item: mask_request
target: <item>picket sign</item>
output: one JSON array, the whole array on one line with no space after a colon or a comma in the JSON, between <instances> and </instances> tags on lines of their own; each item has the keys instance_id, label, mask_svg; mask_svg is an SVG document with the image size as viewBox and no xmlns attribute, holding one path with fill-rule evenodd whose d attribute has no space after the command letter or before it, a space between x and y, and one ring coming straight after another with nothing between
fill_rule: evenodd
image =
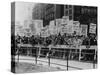
<instances>
[{"instance_id":1,"label":"picket sign","mask_svg":"<svg viewBox=\"0 0 100 75\"><path fill-rule=\"evenodd\" d=\"M85 25L81 24L81 35L83 35L87 36L87 33L88 25Z\"/></svg>"},{"instance_id":2,"label":"picket sign","mask_svg":"<svg viewBox=\"0 0 100 75\"><path fill-rule=\"evenodd\" d=\"M63 19L56 19L56 26L57 28L61 26L62 20Z\"/></svg>"},{"instance_id":3,"label":"picket sign","mask_svg":"<svg viewBox=\"0 0 100 75\"><path fill-rule=\"evenodd\" d=\"M80 22L78 21L73 21L73 31L76 32L76 35L80 35Z\"/></svg>"},{"instance_id":4,"label":"picket sign","mask_svg":"<svg viewBox=\"0 0 100 75\"><path fill-rule=\"evenodd\" d=\"M94 33L95 35L96 31L96 24L92 23L90 23L89 32L90 33Z\"/></svg>"},{"instance_id":5,"label":"picket sign","mask_svg":"<svg viewBox=\"0 0 100 75\"><path fill-rule=\"evenodd\" d=\"M67 24L69 21L69 16L63 16L62 19L62 25L65 24Z\"/></svg>"},{"instance_id":6,"label":"picket sign","mask_svg":"<svg viewBox=\"0 0 100 75\"><path fill-rule=\"evenodd\" d=\"M46 37L50 36L50 32L48 27L43 27L45 28L41 29L40 35L42 36L40 37Z\"/></svg>"},{"instance_id":7,"label":"picket sign","mask_svg":"<svg viewBox=\"0 0 100 75\"><path fill-rule=\"evenodd\" d=\"M73 20L70 20L68 23L67 28L67 30L68 28L67 33L72 34L73 32Z\"/></svg>"}]
</instances>

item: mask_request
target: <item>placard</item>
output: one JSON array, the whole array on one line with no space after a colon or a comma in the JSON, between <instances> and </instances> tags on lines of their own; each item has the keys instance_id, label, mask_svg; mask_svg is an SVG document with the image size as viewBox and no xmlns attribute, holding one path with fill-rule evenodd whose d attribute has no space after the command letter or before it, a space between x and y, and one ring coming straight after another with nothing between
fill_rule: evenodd
<instances>
[{"instance_id":1,"label":"placard","mask_svg":"<svg viewBox=\"0 0 100 75\"><path fill-rule=\"evenodd\" d=\"M83 25L82 23L81 28L81 35L83 35L87 36L87 31L88 25Z\"/></svg>"},{"instance_id":2,"label":"placard","mask_svg":"<svg viewBox=\"0 0 100 75\"><path fill-rule=\"evenodd\" d=\"M67 33L72 34L73 32L73 20L70 20L68 23L67 28L67 30L68 28Z\"/></svg>"},{"instance_id":3,"label":"placard","mask_svg":"<svg viewBox=\"0 0 100 75\"><path fill-rule=\"evenodd\" d=\"M67 24L69 20L69 16L63 16L62 19L62 24Z\"/></svg>"},{"instance_id":4,"label":"placard","mask_svg":"<svg viewBox=\"0 0 100 75\"><path fill-rule=\"evenodd\" d=\"M95 35L96 31L96 24L92 23L90 23L89 32L90 33L94 33Z\"/></svg>"},{"instance_id":5,"label":"placard","mask_svg":"<svg viewBox=\"0 0 100 75\"><path fill-rule=\"evenodd\" d=\"M73 21L73 31L77 33L75 34L78 35L80 34L80 22L78 21Z\"/></svg>"}]
</instances>

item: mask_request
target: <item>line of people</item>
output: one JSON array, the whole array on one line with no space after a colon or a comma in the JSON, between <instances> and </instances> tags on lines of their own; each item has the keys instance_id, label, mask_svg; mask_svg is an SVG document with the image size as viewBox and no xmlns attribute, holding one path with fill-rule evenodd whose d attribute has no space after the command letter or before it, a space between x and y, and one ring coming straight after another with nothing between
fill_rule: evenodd
<instances>
[{"instance_id":1,"label":"line of people","mask_svg":"<svg viewBox=\"0 0 100 75\"><path fill-rule=\"evenodd\" d=\"M42 45L47 46L52 44L53 45L65 45L74 46L78 45L76 46L85 45L97 45L97 40L95 36L86 37L84 36L66 36L66 34L64 35L59 35L61 34L57 35L52 35L48 37L44 37L36 36L32 35L31 37L21 36L17 35L15 41L16 39L16 43L30 44L34 45L32 46L37 45Z\"/></svg>"},{"instance_id":2,"label":"line of people","mask_svg":"<svg viewBox=\"0 0 100 75\"><path fill-rule=\"evenodd\" d=\"M20 36L18 35L14 37L14 35L11 40L13 41L11 42L14 42L17 47L18 42L19 43L28 44L32 44L33 46L36 45L42 45L46 46L51 45L51 44L55 46L56 45L65 45L77 47L76 46L78 47L82 45L87 45L85 46L92 45L97 45L97 38L95 36L91 35L90 37L80 36L67 36L66 34L62 35L58 34L60 35L52 35L48 37L43 38L45 37L34 36L34 35L30 37L22 36ZM89 56L88 54L84 54L84 61L86 57L87 59L88 56L92 58L93 58L94 55L90 56L92 55ZM70 56L77 55L75 53ZM54 54L57 55L57 52ZM15 42L14 40L15 38Z\"/></svg>"}]
</instances>

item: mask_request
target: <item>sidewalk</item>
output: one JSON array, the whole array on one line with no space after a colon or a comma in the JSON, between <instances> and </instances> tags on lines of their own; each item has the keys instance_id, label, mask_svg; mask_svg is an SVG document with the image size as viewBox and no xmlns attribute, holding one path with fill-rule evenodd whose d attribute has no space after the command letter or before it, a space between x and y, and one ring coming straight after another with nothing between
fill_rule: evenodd
<instances>
[{"instance_id":1,"label":"sidewalk","mask_svg":"<svg viewBox=\"0 0 100 75\"><path fill-rule=\"evenodd\" d=\"M18 73L27 73L40 72L46 72L57 71L61 71L61 69L56 69L58 68L51 67L40 65L38 65L30 63L21 62L17 64L15 68L15 72Z\"/></svg>"},{"instance_id":2,"label":"sidewalk","mask_svg":"<svg viewBox=\"0 0 100 75\"><path fill-rule=\"evenodd\" d=\"M93 64L92 63L79 62L79 61L70 60L68 61L68 66L72 66L68 68L68 70L79 70L79 69L93 69ZM66 60L61 60L61 59L50 59L50 62L51 64L50 64L50 67L55 67L55 68L59 68L63 70L67 70L67 66L66 66L67 65L67 61ZM19 60L19 62L26 62L27 63L35 64L35 58L34 57L29 57L29 56L21 56L19 57L20 60ZM44 65L44 66L48 66L48 59L47 58L39 58L37 60L39 60L39 61L37 61L37 64ZM16 61L17 61L17 56L16 56ZM94 65L97 67L97 64ZM61 64L61 65L57 65L57 64ZM62 65L62 66L61 66Z\"/></svg>"}]
</instances>

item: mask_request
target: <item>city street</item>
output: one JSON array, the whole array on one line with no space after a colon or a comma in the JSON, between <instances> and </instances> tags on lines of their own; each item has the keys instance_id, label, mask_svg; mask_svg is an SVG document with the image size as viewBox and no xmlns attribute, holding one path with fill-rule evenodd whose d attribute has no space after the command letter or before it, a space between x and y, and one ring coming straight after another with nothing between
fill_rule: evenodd
<instances>
[{"instance_id":1,"label":"city street","mask_svg":"<svg viewBox=\"0 0 100 75\"><path fill-rule=\"evenodd\" d=\"M23 72L23 73L27 71L30 72L39 72L54 71L59 70L59 71L63 70L67 71L72 70L77 70L92 69L96 69L97 67L98 59L97 61L98 53L98 44L97 25L98 27L97 20L97 7L86 6L82 6L57 4L31 3L22 4L20 5L24 5L27 7L17 6L16 3L19 4L20 4L20 2L16 2L12 5L16 5L16 7L20 8L15 10L18 11L16 16L19 19L15 21L12 20L11 25L12 23L12 31L13 29L11 36L11 54L12 58L15 56L15 59L12 59L12 69L17 68L16 72L18 73ZM26 9L26 14L24 11L23 9ZM23 11L19 11L19 10L23 10ZM18 14L18 13L22 13L20 14Z\"/></svg>"}]
</instances>

